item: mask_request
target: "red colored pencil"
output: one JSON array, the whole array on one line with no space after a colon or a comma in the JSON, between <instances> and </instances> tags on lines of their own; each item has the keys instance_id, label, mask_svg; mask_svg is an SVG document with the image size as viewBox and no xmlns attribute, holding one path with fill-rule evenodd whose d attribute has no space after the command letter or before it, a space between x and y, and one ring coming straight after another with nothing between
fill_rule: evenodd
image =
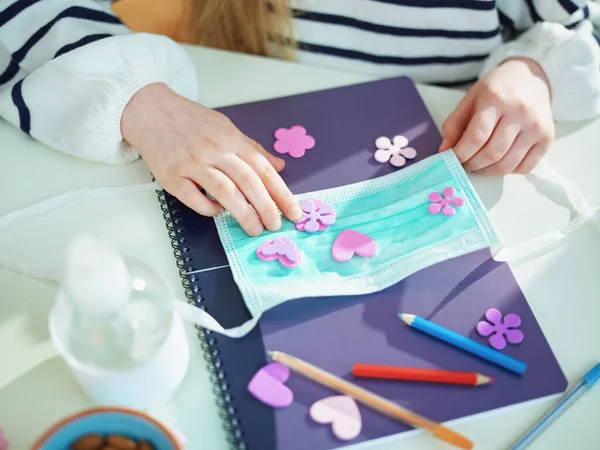
<instances>
[{"instance_id":1,"label":"red colored pencil","mask_svg":"<svg viewBox=\"0 0 600 450\"><path fill-rule=\"evenodd\" d=\"M398 380L437 383L454 384L476 386L486 384L493 382L492 378L477 373L445 371L428 369L381 366L359 364L353 365L353 373L354 377L363 378L372 378L392 380Z\"/></svg>"}]
</instances>

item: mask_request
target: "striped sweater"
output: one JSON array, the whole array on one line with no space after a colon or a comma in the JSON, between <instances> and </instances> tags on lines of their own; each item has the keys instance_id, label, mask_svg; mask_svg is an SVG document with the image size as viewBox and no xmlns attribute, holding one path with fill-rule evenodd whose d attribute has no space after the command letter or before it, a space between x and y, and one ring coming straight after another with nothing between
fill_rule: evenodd
<instances>
[{"instance_id":1,"label":"striped sweater","mask_svg":"<svg viewBox=\"0 0 600 450\"><path fill-rule=\"evenodd\" d=\"M553 116L559 121L579 120L600 114L600 51L589 19L590 9L597 5L579 0L293 0L294 33L299 45L297 57L300 62L380 76L408 75L418 81L445 84L463 83L477 79L511 56L529 57L540 64L551 83ZM197 101L196 76L192 63L184 50L167 37L142 33L131 33L111 11L109 2L88 0L0 0L0 115L35 138L58 150L92 160L125 164L139 155L124 142L120 130L121 115L128 101L138 90L151 83L163 82L182 95Z\"/></svg>"}]
</instances>

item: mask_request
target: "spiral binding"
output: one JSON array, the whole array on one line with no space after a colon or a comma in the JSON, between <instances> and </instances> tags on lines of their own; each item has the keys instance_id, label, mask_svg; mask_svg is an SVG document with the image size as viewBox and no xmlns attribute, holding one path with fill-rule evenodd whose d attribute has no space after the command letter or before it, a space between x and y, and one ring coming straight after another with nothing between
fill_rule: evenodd
<instances>
[{"instance_id":1,"label":"spiral binding","mask_svg":"<svg viewBox=\"0 0 600 450\"><path fill-rule=\"evenodd\" d=\"M232 449L239 450L248 450L248 446L244 440L243 432L240 427L241 422L236 414L236 410L233 404L233 398L230 394L223 362L219 357L219 351L217 347L218 341L213 332L196 325L198 339L200 340L210 377L223 425L228 437L228 441ZM156 191L173 249L173 252L188 302L206 311L201 286L195 283L198 278L194 275L188 277L187 273L194 270L192 257L183 255L191 250L183 244L187 241L184 235L185 229L182 220L178 215L178 209L179 203L175 198L165 191Z\"/></svg>"}]
</instances>

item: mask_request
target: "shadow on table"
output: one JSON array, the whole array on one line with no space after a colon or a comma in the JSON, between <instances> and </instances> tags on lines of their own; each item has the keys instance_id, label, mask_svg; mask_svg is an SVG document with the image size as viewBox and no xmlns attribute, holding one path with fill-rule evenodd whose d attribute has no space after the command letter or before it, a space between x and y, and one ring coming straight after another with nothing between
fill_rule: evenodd
<instances>
[{"instance_id":1,"label":"shadow on table","mask_svg":"<svg viewBox=\"0 0 600 450\"><path fill-rule=\"evenodd\" d=\"M600 310L598 271L600 264L599 240L600 234L591 222L578 230L567 239L567 246L554 250L553 254L546 258L549 262L531 278L523 288L530 300L530 304L543 329L547 331L546 336L563 368L570 369L566 361L580 360L586 357L590 359L590 364L600 359L600 351L597 346L598 338L598 321ZM567 378L569 373L565 370Z\"/></svg>"},{"instance_id":2,"label":"shadow on table","mask_svg":"<svg viewBox=\"0 0 600 450\"><path fill-rule=\"evenodd\" d=\"M485 207L488 211L495 206L502 196L504 188L504 178L501 176L486 176L469 173L469 178L478 196L479 196Z\"/></svg>"},{"instance_id":3,"label":"shadow on table","mask_svg":"<svg viewBox=\"0 0 600 450\"><path fill-rule=\"evenodd\" d=\"M574 218L575 213L572 209L572 207L566 192L558 185L549 180L547 180L533 174L528 174L526 177L529 182L533 185L538 192L560 206L570 210L570 220Z\"/></svg>"},{"instance_id":4,"label":"shadow on table","mask_svg":"<svg viewBox=\"0 0 600 450\"><path fill-rule=\"evenodd\" d=\"M577 132L582 129L591 124L595 120L587 120L579 122L571 123L564 123L555 125L555 138L562 138L570 135Z\"/></svg>"}]
</instances>

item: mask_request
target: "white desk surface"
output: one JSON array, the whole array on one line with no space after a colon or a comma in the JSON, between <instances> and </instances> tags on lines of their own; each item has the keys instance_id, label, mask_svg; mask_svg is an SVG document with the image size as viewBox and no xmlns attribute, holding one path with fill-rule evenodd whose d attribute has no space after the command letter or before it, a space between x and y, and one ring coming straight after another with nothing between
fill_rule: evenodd
<instances>
[{"instance_id":1,"label":"white desk surface","mask_svg":"<svg viewBox=\"0 0 600 450\"><path fill-rule=\"evenodd\" d=\"M60 418L92 405L80 390L49 341L46 318L57 289L57 283L37 280L0 268L0 422L13 450L25 450L38 435ZM569 381L576 381L591 365L600 360L600 233L589 223L562 248L513 269ZM163 219L154 192L146 192L116 199L95 199L78 201L49 214L1 231L0 248L18 260L59 269L65 245L75 233L88 230L125 252L146 261L166 276L177 296L184 298ZM0 215L61 193L89 186L127 185L148 182L149 174L142 161L118 168L71 158L42 146L5 123L0 123ZM189 47L198 68L202 103L214 107L369 81L367 77L318 69L295 64ZM521 176L486 178L473 176L473 182L505 240L510 243L560 226L569 219L570 211L561 192ZM219 450L227 448L201 351L189 326L193 360L188 375L172 401L171 416L187 436L190 450ZM600 120L587 123L559 127L558 137L547 160L579 186L592 204L600 204L599 152ZM600 387L581 399L533 445L532 449L600 449L597 427L600 420ZM478 449L504 449L552 403L545 401L455 424L455 429L473 439ZM421 93L439 127L458 102L461 92L420 86ZM447 449L444 445L422 433L402 441L402 449ZM379 450L398 448L397 442L368 447Z\"/></svg>"}]
</instances>

